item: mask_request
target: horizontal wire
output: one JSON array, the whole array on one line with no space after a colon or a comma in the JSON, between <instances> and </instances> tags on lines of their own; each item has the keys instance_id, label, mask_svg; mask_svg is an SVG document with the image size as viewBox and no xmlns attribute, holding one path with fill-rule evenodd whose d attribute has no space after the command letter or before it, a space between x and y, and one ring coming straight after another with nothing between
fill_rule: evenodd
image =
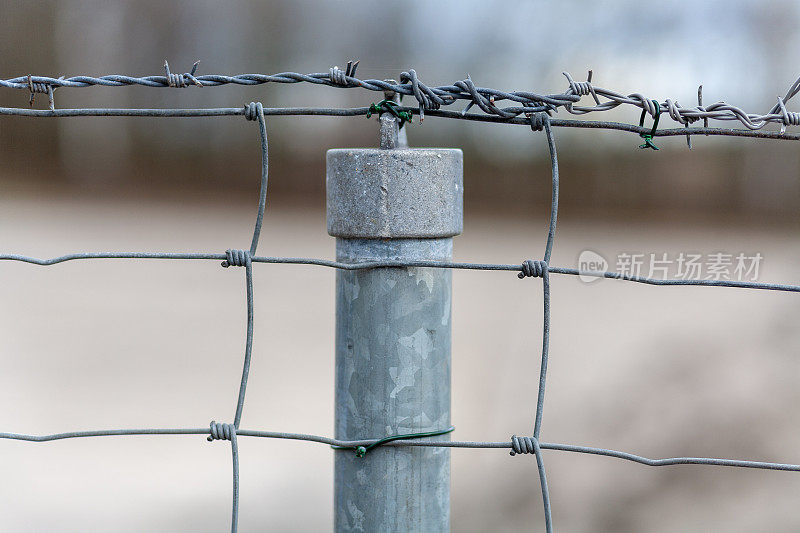
<instances>
[{"instance_id":1,"label":"horizontal wire","mask_svg":"<svg viewBox=\"0 0 800 533\"><path fill-rule=\"evenodd\" d=\"M800 471L800 465L796 464L700 457L674 457L658 459L652 459L622 451L593 447L554 443L539 442L541 449L606 456L630 461L649 466L696 465L722 466L789 471ZM166 428L120 429L66 432L46 435L39 435L8 433L0 433L0 439L34 442L48 442L67 439L114 436L181 435L210 435L210 428ZM237 429L236 436L244 436L312 442L349 448L374 444L380 439L344 440L310 434ZM398 440L383 444L383 446L407 446L480 449L512 449L512 441L440 441L418 440Z\"/></svg>"},{"instance_id":2,"label":"horizontal wire","mask_svg":"<svg viewBox=\"0 0 800 533\"><path fill-rule=\"evenodd\" d=\"M0 115L48 118L73 117L153 117L157 118L233 116L244 115L244 108L159 109L91 108L44 110L0 107ZM743 137L793 141L800 140L800 133L782 133L778 131L768 131L704 127L657 129L653 136L661 137L694 135ZM264 116L320 116L349 117L366 116L370 107L344 108L326 108L288 107L286 108L264 108ZM550 118L551 126L557 127L613 130L641 134L650 134L652 129L618 122L563 119ZM530 126L530 119L521 117L506 118L494 115L485 115L444 110L426 110L426 116L472 121ZM414 107L398 107L397 111L415 111Z\"/></svg>"},{"instance_id":3,"label":"horizontal wire","mask_svg":"<svg viewBox=\"0 0 800 533\"><path fill-rule=\"evenodd\" d=\"M355 263L347 263L331 260L311 258L254 256L251 259L253 263L278 264L290 264L320 266L344 270L365 270L379 268L417 267L422 268L444 268L462 270L506 271L523 272L522 264L499 264L419 260L415 261L400 261L390 260ZM550 266L547 271L556 274L604 278L660 286L709 286L769 290L789 292L800 292L800 285L709 279L660 279L637 276L616 272L592 271ZM226 254L222 253L123 252L91 252L70 254L48 259L42 259L16 254L0 254L0 261L17 261L42 266L50 266L73 260L114 259L211 260L226 260Z\"/></svg>"},{"instance_id":4,"label":"horizontal wire","mask_svg":"<svg viewBox=\"0 0 800 533\"><path fill-rule=\"evenodd\" d=\"M46 110L0 107L0 115L56 118L61 117L104 116L159 117L197 117L230 116L245 115L244 107L230 108L195 108L191 109L131 108L85 108ZM316 115L329 116L366 116L369 107L347 108L321 108L299 107L287 107L285 108L263 108L264 115L279 116L283 115L288 116Z\"/></svg>"}]
</instances>

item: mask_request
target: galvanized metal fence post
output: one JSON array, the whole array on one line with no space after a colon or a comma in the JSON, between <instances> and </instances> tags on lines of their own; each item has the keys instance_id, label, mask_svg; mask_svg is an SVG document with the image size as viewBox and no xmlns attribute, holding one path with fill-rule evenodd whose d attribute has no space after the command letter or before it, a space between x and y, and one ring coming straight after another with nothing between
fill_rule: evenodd
<instances>
[{"instance_id":1,"label":"galvanized metal fence post","mask_svg":"<svg viewBox=\"0 0 800 533\"><path fill-rule=\"evenodd\" d=\"M450 424L451 314L451 269L403 267L336 272L336 414L335 431L337 439L356 440L446 429ZM333 149L327 152L327 218L329 235L335 236L337 261L353 263L381 260L451 260L453 236L462 232L463 212L462 152L456 149L398 149L397 124L386 112L381 117L381 149ZM335 452L335 532L361 531L449 532L450 502L450 456L448 448L387 446L373 449L365 457L358 457L349 449ZM448 440L445 434L434 439Z\"/></svg>"}]
</instances>

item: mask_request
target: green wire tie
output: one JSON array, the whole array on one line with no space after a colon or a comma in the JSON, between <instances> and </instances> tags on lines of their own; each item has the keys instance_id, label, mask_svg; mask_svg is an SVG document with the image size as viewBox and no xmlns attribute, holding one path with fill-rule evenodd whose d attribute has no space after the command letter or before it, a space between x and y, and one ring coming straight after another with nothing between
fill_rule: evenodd
<instances>
[{"instance_id":1,"label":"green wire tie","mask_svg":"<svg viewBox=\"0 0 800 533\"><path fill-rule=\"evenodd\" d=\"M399 120L399 128L402 128L405 122L412 122L412 113L409 111L398 110L399 104L390 100L385 99L377 104L373 103L370 105L366 115L367 119L371 117L373 113L378 113L387 112L391 114Z\"/></svg>"},{"instance_id":2,"label":"green wire tie","mask_svg":"<svg viewBox=\"0 0 800 533\"><path fill-rule=\"evenodd\" d=\"M453 432L456 428L452 425L449 429L434 431L391 436L380 439L373 443L367 446L330 446L334 449L339 450L354 450L357 457L362 458L371 450L389 442L400 440L406 440L419 438L439 436Z\"/></svg>"},{"instance_id":3,"label":"green wire tie","mask_svg":"<svg viewBox=\"0 0 800 533\"><path fill-rule=\"evenodd\" d=\"M654 123L650 133L648 134L644 133L640 133L640 136L646 141L638 147L641 149L650 148L654 150L660 150L652 141L658 125L660 116L660 104L655 100L652 101L655 106L655 110ZM639 123L639 128L643 127L645 118L647 113L646 109L643 108Z\"/></svg>"}]
</instances>

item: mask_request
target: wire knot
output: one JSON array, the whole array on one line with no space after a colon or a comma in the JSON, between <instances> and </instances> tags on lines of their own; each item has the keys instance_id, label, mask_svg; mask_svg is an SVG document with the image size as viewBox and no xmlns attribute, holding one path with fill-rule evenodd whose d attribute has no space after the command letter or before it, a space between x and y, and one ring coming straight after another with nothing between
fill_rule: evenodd
<instances>
[{"instance_id":1,"label":"wire knot","mask_svg":"<svg viewBox=\"0 0 800 533\"><path fill-rule=\"evenodd\" d=\"M31 93L39 93L48 94L52 88L51 84L37 82L33 82L31 75L28 75L28 83L29 89Z\"/></svg>"},{"instance_id":2,"label":"wire knot","mask_svg":"<svg viewBox=\"0 0 800 533\"><path fill-rule=\"evenodd\" d=\"M390 100L385 99L380 102L371 104L365 117L370 118L373 113L381 113L388 112L399 120L399 128L402 128L405 122L412 122L412 113L409 111L398 110L399 105L397 103Z\"/></svg>"},{"instance_id":3,"label":"wire knot","mask_svg":"<svg viewBox=\"0 0 800 533\"><path fill-rule=\"evenodd\" d=\"M210 426L210 435L206 438L210 442L214 440L225 440L232 441L236 434L236 428L234 424L224 423L218 423L214 421L211 421Z\"/></svg>"},{"instance_id":4,"label":"wire knot","mask_svg":"<svg viewBox=\"0 0 800 533\"><path fill-rule=\"evenodd\" d=\"M169 87L186 88L190 83L202 87L203 85L200 81L196 79L194 75L200 62L199 60L194 63L190 72L181 74L171 72L167 61L165 60L164 64L166 81Z\"/></svg>"},{"instance_id":5,"label":"wire knot","mask_svg":"<svg viewBox=\"0 0 800 533\"><path fill-rule=\"evenodd\" d=\"M521 272L518 273L518 277L522 279L526 277L543 277L548 271L548 262L541 260L525 260L521 266Z\"/></svg>"},{"instance_id":6,"label":"wire knot","mask_svg":"<svg viewBox=\"0 0 800 533\"><path fill-rule=\"evenodd\" d=\"M579 96L586 96L594 93L594 90L590 80L583 82L578 82L574 81L570 74L566 72L561 73L566 77L568 81L569 87L572 93Z\"/></svg>"},{"instance_id":7,"label":"wire knot","mask_svg":"<svg viewBox=\"0 0 800 533\"><path fill-rule=\"evenodd\" d=\"M800 125L800 113L796 112L789 112L786 107L783 98L778 97L778 105L780 109L782 117L781 134L785 133L786 126L791 125L796 126Z\"/></svg>"},{"instance_id":8,"label":"wire knot","mask_svg":"<svg viewBox=\"0 0 800 533\"><path fill-rule=\"evenodd\" d=\"M477 105L484 113L496 115L505 118L512 118L517 116L517 113L508 112L496 106L494 95L488 98L479 92L468 74L467 79L455 82L453 85L463 92L469 94L472 100L462 111L463 116L473 105Z\"/></svg>"},{"instance_id":9,"label":"wire knot","mask_svg":"<svg viewBox=\"0 0 800 533\"><path fill-rule=\"evenodd\" d=\"M47 94L49 99L49 106L51 111L54 110L54 90L59 87L55 87L49 83L39 82L34 82L32 76L28 74L28 86L30 93L29 105L33 106L35 99L35 93ZM61 76L57 79L63 79L65 76Z\"/></svg>"},{"instance_id":10,"label":"wire knot","mask_svg":"<svg viewBox=\"0 0 800 533\"><path fill-rule=\"evenodd\" d=\"M346 79L349 77L355 77L357 66L358 68L359 61L348 61L346 68L343 72L338 66L331 67L329 73L330 80L331 84L349 88L352 84Z\"/></svg>"},{"instance_id":11,"label":"wire knot","mask_svg":"<svg viewBox=\"0 0 800 533\"><path fill-rule=\"evenodd\" d=\"M544 112L539 112L537 113L533 113L528 115L530 126L533 131L542 131L544 127L545 121L549 119L548 115Z\"/></svg>"},{"instance_id":12,"label":"wire knot","mask_svg":"<svg viewBox=\"0 0 800 533\"><path fill-rule=\"evenodd\" d=\"M597 105L601 105L591 81L592 79L592 70L588 70L588 74L587 81L583 82L575 82L568 72L562 72L568 81L569 87L571 93L580 97L584 96L591 95ZM571 104L569 104L569 105L571 109Z\"/></svg>"},{"instance_id":13,"label":"wire knot","mask_svg":"<svg viewBox=\"0 0 800 533\"><path fill-rule=\"evenodd\" d=\"M254 121L258 119L259 115L263 114L263 105L259 102L251 102L244 106L244 117L249 121Z\"/></svg>"},{"instance_id":14,"label":"wire knot","mask_svg":"<svg viewBox=\"0 0 800 533\"><path fill-rule=\"evenodd\" d=\"M439 109L443 105L451 104L455 101L455 97L448 95L441 96L423 83L419 81L416 71L414 69L410 69L401 73L400 78L401 83L410 83L412 93L419 105L420 122L424 121L424 112L426 109L431 110Z\"/></svg>"},{"instance_id":15,"label":"wire knot","mask_svg":"<svg viewBox=\"0 0 800 533\"><path fill-rule=\"evenodd\" d=\"M519 437L514 434L511 438L511 447L512 449L509 454L514 457L517 454L530 454L535 452L538 442L536 438L527 436Z\"/></svg>"},{"instance_id":16,"label":"wire knot","mask_svg":"<svg viewBox=\"0 0 800 533\"><path fill-rule=\"evenodd\" d=\"M221 263L222 266L226 268L230 266L236 266L240 267L245 266L250 266L252 258L249 250L240 250L230 249L226 251L226 260Z\"/></svg>"}]
</instances>

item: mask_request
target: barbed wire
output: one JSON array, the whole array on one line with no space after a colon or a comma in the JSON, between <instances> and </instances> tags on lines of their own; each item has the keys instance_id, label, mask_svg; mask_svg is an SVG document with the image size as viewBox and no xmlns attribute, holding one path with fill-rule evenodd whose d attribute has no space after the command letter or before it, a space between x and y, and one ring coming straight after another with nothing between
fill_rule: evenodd
<instances>
[{"instance_id":1,"label":"barbed wire","mask_svg":"<svg viewBox=\"0 0 800 533\"><path fill-rule=\"evenodd\" d=\"M800 126L800 112L789 112L785 105L800 91L799 77L766 113L750 113L737 106L721 101L703 106L702 85L698 87L696 107L683 107L675 100L668 98L662 102L649 98L638 92L627 94L593 85L591 69L586 81L576 82L569 73L564 72L568 87L563 93L545 94L528 91L508 91L476 86L470 76L451 85L432 87L423 83L413 68L400 73L400 83L394 80L360 79L355 76L359 61L349 62L345 70L333 66L328 72L304 74L293 72L284 72L275 74L195 75L199 62L195 62L191 71L181 74L172 73L165 60L165 75L137 77L128 75L118 75L57 77L29 75L0 80L0 87L30 91L31 95L37 92L47 93L50 98L50 108L54 111L53 90L63 87L80 88L95 86L115 87L129 86L186 88L190 86L209 87L232 84L249 86L270 83L308 83L340 88L359 88L379 92L393 92L415 98L418 104L417 111L421 120L428 114L459 101L468 100L467 107L460 113L464 114L475 105L486 114L506 119L537 112L553 113L562 108L571 114L580 115L611 110L623 105L635 106L654 117L658 114L666 114L674 121L686 127L700 119L708 129L708 120L737 121L750 130L758 130L771 123L780 124L782 134L787 126ZM578 104L584 96L591 96L595 104L587 106ZM498 107L497 103L506 101L515 102L522 106Z\"/></svg>"},{"instance_id":2,"label":"barbed wire","mask_svg":"<svg viewBox=\"0 0 800 533\"><path fill-rule=\"evenodd\" d=\"M543 449L608 456L652 466L695 464L800 471L800 465L703 457L677 457L653 459L615 450L540 441L549 353L550 323L550 274L593 276L660 286L677 285L714 286L794 292L800 292L798 285L715 279L659 279L614 272L591 271L549 266L557 225L559 182L558 160L552 126L618 129L651 136L710 134L800 140L800 134L783 134L786 125L800 125L800 114L787 112L784 104L800 90L799 79L768 113L758 116L721 102L703 107L701 91L697 108L686 109L668 99L663 105L636 93L627 96L591 85L591 72L587 82L576 82L566 73L569 87L563 94L546 95L527 92L506 92L475 86L469 77L450 86L429 87L422 83L412 69L401 74L401 82L356 79L356 63L350 63L344 71L335 66L327 73L307 74L283 73L270 76L250 74L236 76L196 75L197 63L189 73L174 74L165 63L165 76L134 77L113 75L96 78L84 76L54 78L35 76L0 80L1 86L49 94L50 111L0 108L0 114L38 117L97 116L139 116L172 117L243 115L248 120L258 122L262 156L261 183L255 224L249 249L230 249L223 253L146 252L84 252L43 259L17 254L0 254L0 260L50 266L73 260L121 259L220 260L223 267L243 267L245 271L245 299L247 315L244 359L233 423L219 423L212 420L208 428L122 429L71 432L47 435L0 433L0 439L41 442L75 438L126 435L203 434L210 440L226 440L231 442L233 483L231 531L237 532L239 508L239 469L237 436L265 437L317 442L347 448L376 446L431 446L455 448L507 448L511 454L534 454L537 463L547 533L553 530L550 498L542 453ZM543 320L538 389L532 434L497 442L403 440L387 442L386 436L350 442L316 435L240 429L252 353L254 326L253 263L313 265L346 270L405 267L436 268L517 272L520 278L537 277L543 281ZM350 116L367 115L373 108L264 108L260 102L237 108L194 109L54 109L52 92L59 87L71 87L139 85L149 87L204 87L228 84L253 85L268 82L287 83L306 82L344 88L359 87L374 91L391 91L415 97L419 108L397 107L394 111L407 111L449 118L522 124L544 132L550 154L551 170L551 209L545 249L541 260L526 260L519 264L468 263L447 261L378 261L353 264L314 258L256 256L265 208L269 172L266 115L317 115ZM550 114L560 108L577 115L612 109L621 105L633 105L656 117L665 112L685 128L659 130L616 123L551 119ZM707 128L707 119L740 121L747 130ZM469 100L462 113L439 109L458 100ZM756 131L772 121L782 125L781 133ZM577 101L590 94L595 101L595 106L578 106ZM499 108L496 103L507 99L523 106ZM688 128L689 123L704 119L704 128ZM475 104L483 111L483 115L467 112Z\"/></svg>"}]
</instances>

